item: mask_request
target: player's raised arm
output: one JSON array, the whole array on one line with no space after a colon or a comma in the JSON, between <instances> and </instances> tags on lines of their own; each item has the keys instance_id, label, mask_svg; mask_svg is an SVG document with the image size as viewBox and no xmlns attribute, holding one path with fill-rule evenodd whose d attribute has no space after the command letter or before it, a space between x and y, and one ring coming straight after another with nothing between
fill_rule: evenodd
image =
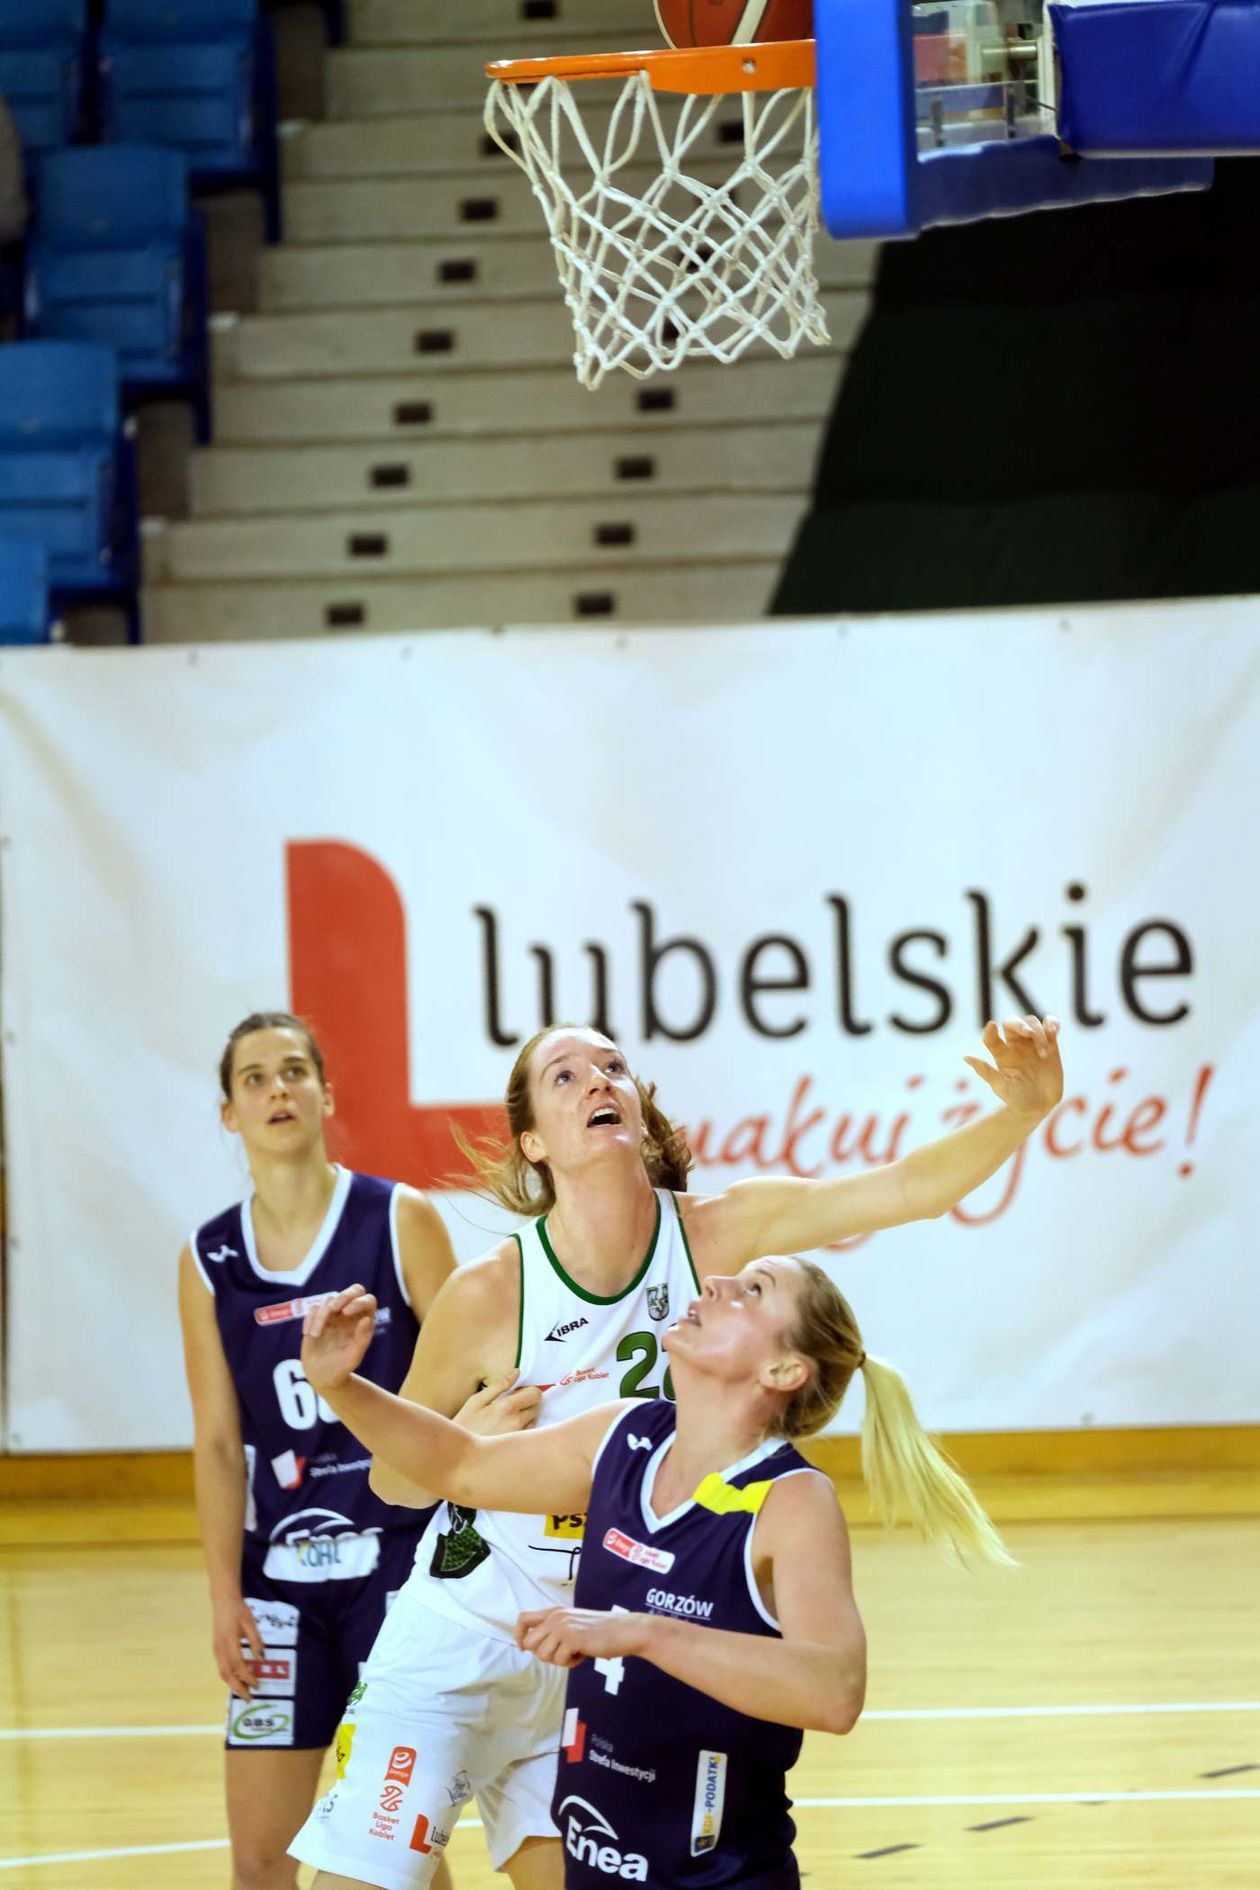
<instances>
[{"instance_id":1,"label":"player's raised arm","mask_svg":"<svg viewBox=\"0 0 1260 1890\"><path fill-rule=\"evenodd\" d=\"M727 1272L764 1253L804 1251L892 1226L943 1215L1001 1168L1063 1097L1063 1076L1056 1019L1030 1017L987 1026L982 1040L992 1062L974 1056L965 1059L1003 1105L999 1110L889 1163L859 1174L828 1180L765 1177L738 1182L720 1195L682 1204L689 1241L700 1273Z\"/></svg>"},{"instance_id":2,"label":"player's raised arm","mask_svg":"<svg viewBox=\"0 0 1260 1890\"><path fill-rule=\"evenodd\" d=\"M356 1284L310 1310L305 1319L301 1362L308 1381L366 1448L412 1482L422 1482L438 1496L469 1507L526 1512L581 1511L589 1495L594 1454L622 1405L607 1404L544 1430L478 1437L434 1412L409 1402L354 1374L373 1335L376 1301Z\"/></svg>"}]
</instances>

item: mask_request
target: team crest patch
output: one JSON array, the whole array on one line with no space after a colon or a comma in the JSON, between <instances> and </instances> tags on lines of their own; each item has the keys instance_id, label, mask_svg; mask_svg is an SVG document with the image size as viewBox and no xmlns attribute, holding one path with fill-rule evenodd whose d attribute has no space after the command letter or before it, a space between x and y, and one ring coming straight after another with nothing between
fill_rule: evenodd
<instances>
[{"instance_id":1,"label":"team crest patch","mask_svg":"<svg viewBox=\"0 0 1260 1890\"><path fill-rule=\"evenodd\" d=\"M646 1293L649 1315L654 1322L661 1322L669 1316L669 1287L666 1283L661 1285L649 1285Z\"/></svg>"}]
</instances>

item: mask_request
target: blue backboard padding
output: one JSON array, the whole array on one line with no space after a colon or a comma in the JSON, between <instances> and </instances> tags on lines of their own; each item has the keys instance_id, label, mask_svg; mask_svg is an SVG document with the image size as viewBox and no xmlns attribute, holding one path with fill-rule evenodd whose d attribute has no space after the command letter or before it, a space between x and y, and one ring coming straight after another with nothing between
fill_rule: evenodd
<instances>
[{"instance_id":1,"label":"blue backboard padding","mask_svg":"<svg viewBox=\"0 0 1260 1890\"><path fill-rule=\"evenodd\" d=\"M1260 7L1255 0L1076 0L1050 7L1061 67L1060 133L1073 150L1089 155L1208 152L1220 155L1260 152Z\"/></svg>"},{"instance_id":2,"label":"blue backboard padding","mask_svg":"<svg viewBox=\"0 0 1260 1890\"><path fill-rule=\"evenodd\" d=\"M1213 163L1206 159L1121 159L1103 162L1061 157L1058 139L1046 136L933 151L917 160L919 228L1123 198L1207 188L1212 181Z\"/></svg>"},{"instance_id":3,"label":"blue backboard padding","mask_svg":"<svg viewBox=\"0 0 1260 1890\"><path fill-rule=\"evenodd\" d=\"M913 227L912 173L915 157L913 102L913 57L909 7L872 0L815 0L821 195L824 220L834 235L855 237L893 234Z\"/></svg>"},{"instance_id":4,"label":"blue backboard padding","mask_svg":"<svg viewBox=\"0 0 1260 1890\"><path fill-rule=\"evenodd\" d=\"M916 136L912 17L908 0L815 0L821 205L825 226L837 239L910 235L926 227L1125 197L1208 187L1212 174L1211 162L1183 157L1064 159L1056 137L1004 139L919 153ZM1192 0L1103 0L1067 11L1119 14L1198 9ZM1260 24L1260 0L1250 0L1249 10Z\"/></svg>"}]
</instances>

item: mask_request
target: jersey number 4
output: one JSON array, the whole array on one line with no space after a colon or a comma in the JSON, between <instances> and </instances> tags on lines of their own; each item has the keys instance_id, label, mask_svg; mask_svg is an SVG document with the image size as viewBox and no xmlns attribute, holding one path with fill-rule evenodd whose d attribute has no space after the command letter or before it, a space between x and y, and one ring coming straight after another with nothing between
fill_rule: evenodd
<instances>
[{"instance_id":1,"label":"jersey number 4","mask_svg":"<svg viewBox=\"0 0 1260 1890\"><path fill-rule=\"evenodd\" d=\"M286 1359L277 1364L272 1376L282 1417L288 1427L295 1430L307 1430L313 1427L318 1419L332 1423L338 1422L336 1414L324 1400L317 1395L306 1379L298 1359Z\"/></svg>"},{"instance_id":2,"label":"jersey number 4","mask_svg":"<svg viewBox=\"0 0 1260 1890\"><path fill-rule=\"evenodd\" d=\"M658 1340L653 1332L645 1330L627 1334L618 1345L615 1358L624 1363L634 1361L623 1376L618 1396L655 1399L662 1395L672 1400L675 1395L671 1372L666 1368L662 1385L644 1384L644 1380L654 1369L658 1360Z\"/></svg>"}]
</instances>

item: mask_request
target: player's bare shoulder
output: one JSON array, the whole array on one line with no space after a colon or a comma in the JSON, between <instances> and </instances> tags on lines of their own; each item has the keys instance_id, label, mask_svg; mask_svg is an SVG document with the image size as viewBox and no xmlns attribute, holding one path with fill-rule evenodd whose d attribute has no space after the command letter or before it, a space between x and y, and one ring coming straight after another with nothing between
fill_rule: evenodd
<instances>
[{"instance_id":1,"label":"player's bare shoulder","mask_svg":"<svg viewBox=\"0 0 1260 1890\"><path fill-rule=\"evenodd\" d=\"M466 1340L473 1338L480 1374L487 1378L512 1369L515 1358L520 1307L520 1278L519 1247L510 1236L485 1254L459 1266L443 1286L430 1313L430 1325L436 1315L443 1326L449 1324Z\"/></svg>"}]
</instances>

